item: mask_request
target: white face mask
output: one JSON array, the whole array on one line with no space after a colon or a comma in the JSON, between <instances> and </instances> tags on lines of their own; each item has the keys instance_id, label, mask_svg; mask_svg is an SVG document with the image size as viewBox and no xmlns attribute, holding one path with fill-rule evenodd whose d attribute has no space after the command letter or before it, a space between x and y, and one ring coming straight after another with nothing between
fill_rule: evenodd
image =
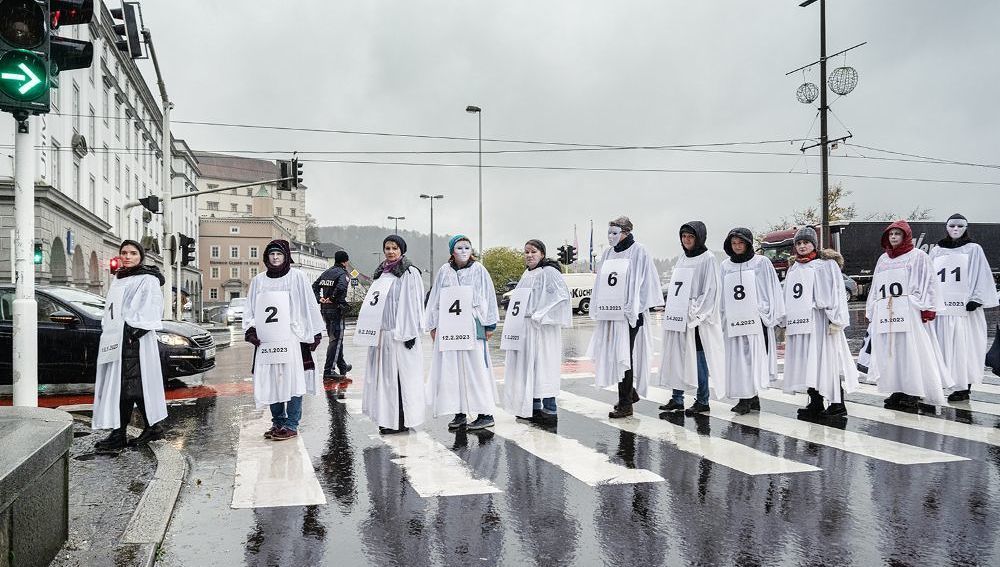
<instances>
[{"instance_id":1,"label":"white face mask","mask_svg":"<svg viewBox=\"0 0 1000 567\"><path fill-rule=\"evenodd\" d=\"M968 224L966 220L960 219L952 219L947 222L947 234L954 240L958 240L965 234Z\"/></svg>"},{"instance_id":2,"label":"white face mask","mask_svg":"<svg viewBox=\"0 0 1000 567\"><path fill-rule=\"evenodd\" d=\"M453 253L457 261L463 264L467 263L471 257L472 253L472 249L471 244L466 241L461 241L455 245Z\"/></svg>"},{"instance_id":3,"label":"white face mask","mask_svg":"<svg viewBox=\"0 0 1000 567\"><path fill-rule=\"evenodd\" d=\"M609 245L613 247L619 243L623 236L623 231L620 227L616 226L609 226L608 231L608 239Z\"/></svg>"}]
</instances>

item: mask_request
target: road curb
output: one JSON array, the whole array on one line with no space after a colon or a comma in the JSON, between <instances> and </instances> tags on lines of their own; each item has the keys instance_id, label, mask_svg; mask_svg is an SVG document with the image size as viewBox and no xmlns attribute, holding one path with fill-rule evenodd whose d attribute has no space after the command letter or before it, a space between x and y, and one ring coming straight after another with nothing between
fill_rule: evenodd
<instances>
[{"instance_id":1,"label":"road curb","mask_svg":"<svg viewBox=\"0 0 1000 567\"><path fill-rule=\"evenodd\" d=\"M157 551L162 543L188 469L187 461L179 451L162 439L148 443L157 464L153 478L146 487L120 539L117 547L120 552L117 556L131 558L133 565L152 567L156 560ZM141 433L141 429L130 425L127 432L136 437ZM92 418L73 414L74 419L89 424Z\"/></svg>"}]
</instances>

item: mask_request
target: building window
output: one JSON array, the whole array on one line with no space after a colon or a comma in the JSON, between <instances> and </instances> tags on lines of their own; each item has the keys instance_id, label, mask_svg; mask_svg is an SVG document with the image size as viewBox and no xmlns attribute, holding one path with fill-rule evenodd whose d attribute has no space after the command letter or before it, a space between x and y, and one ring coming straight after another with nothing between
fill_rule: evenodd
<instances>
[{"instance_id":1,"label":"building window","mask_svg":"<svg viewBox=\"0 0 1000 567\"><path fill-rule=\"evenodd\" d=\"M60 184L59 181L59 173L61 157L60 158L61 149L55 138L52 141L52 166L51 185L58 189Z\"/></svg>"},{"instance_id":2,"label":"building window","mask_svg":"<svg viewBox=\"0 0 1000 567\"><path fill-rule=\"evenodd\" d=\"M124 172L125 184L125 194L126 198L130 199L131 197L130 173L130 169L127 165Z\"/></svg>"},{"instance_id":3,"label":"building window","mask_svg":"<svg viewBox=\"0 0 1000 567\"><path fill-rule=\"evenodd\" d=\"M88 199L89 205L88 209L92 212L96 214L97 213L96 204L97 200L96 193L96 178L91 174L89 181L89 192Z\"/></svg>"},{"instance_id":4,"label":"building window","mask_svg":"<svg viewBox=\"0 0 1000 567\"><path fill-rule=\"evenodd\" d=\"M145 197L145 191L142 195L138 194L140 186L139 176L135 174L134 179L135 183L134 184L137 194L137 198L141 197Z\"/></svg>"},{"instance_id":5,"label":"building window","mask_svg":"<svg viewBox=\"0 0 1000 567\"><path fill-rule=\"evenodd\" d=\"M236 226L231 226L229 231L231 235L232 234L239 234L240 232L240 227Z\"/></svg>"},{"instance_id":6,"label":"building window","mask_svg":"<svg viewBox=\"0 0 1000 567\"><path fill-rule=\"evenodd\" d=\"M116 156L115 159L115 186L116 190L120 192L121 188L121 161L120 157Z\"/></svg>"},{"instance_id":7,"label":"building window","mask_svg":"<svg viewBox=\"0 0 1000 567\"><path fill-rule=\"evenodd\" d=\"M214 288L210 288L212 289L209 289L209 298L215 300L219 299L218 298L218 289Z\"/></svg>"},{"instance_id":8,"label":"building window","mask_svg":"<svg viewBox=\"0 0 1000 567\"><path fill-rule=\"evenodd\" d=\"M79 159L73 159L73 177L72 181L73 185L73 194L75 202L82 204L81 193L82 189L81 172L81 168Z\"/></svg>"},{"instance_id":9,"label":"building window","mask_svg":"<svg viewBox=\"0 0 1000 567\"><path fill-rule=\"evenodd\" d=\"M208 211L209 210L211 210L215 211L219 210L219 202L208 202L206 203Z\"/></svg>"},{"instance_id":10,"label":"building window","mask_svg":"<svg viewBox=\"0 0 1000 567\"><path fill-rule=\"evenodd\" d=\"M114 123L115 135L117 139L121 140L121 122L122 124L121 115L121 106L116 103L114 114Z\"/></svg>"},{"instance_id":11,"label":"building window","mask_svg":"<svg viewBox=\"0 0 1000 567\"><path fill-rule=\"evenodd\" d=\"M71 106L73 115L72 117L72 121L74 133L80 133L80 89L74 80L72 87L72 104Z\"/></svg>"},{"instance_id":12,"label":"building window","mask_svg":"<svg viewBox=\"0 0 1000 567\"><path fill-rule=\"evenodd\" d=\"M289 210L292 217L296 216L296 210L297 209L293 208Z\"/></svg>"},{"instance_id":13,"label":"building window","mask_svg":"<svg viewBox=\"0 0 1000 567\"><path fill-rule=\"evenodd\" d=\"M253 188L247 188L246 192L248 197L249 196L252 197L253 195Z\"/></svg>"},{"instance_id":14,"label":"building window","mask_svg":"<svg viewBox=\"0 0 1000 567\"><path fill-rule=\"evenodd\" d=\"M246 213L251 214L253 213L253 209L252 205L249 205L249 204L245 206L246 210Z\"/></svg>"},{"instance_id":15,"label":"building window","mask_svg":"<svg viewBox=\"0 0 1000 567\"><path fill-rule=\"evenodd\" d=\"M209 190L217 189L219 187L218 184L207 184L208 191Z\"/></svg>"},{"instance_id":16,"label":"building window","mask_svg":"<svg viewBox=\"0 0 1000 567\"><path fill-rule=\"evenodd\" d=\"M276 215L280 216L281 214L282 216L282 208L280 207L276 207L275 212L276 210Z\"/></svg>"},{"instance_id":17,"label":"building window","mask_svg":"<svg viewBox=\"0 0 1000 567\"><path fill-rule=\"evenodd\" d=\"M103 121L106 126L109 124L109 88L105 87L103 92L102 109L102 113Z\"/></svg>"},{"instance_id":18,"label":"building window","mask_svg":"<svg viewBox=\"0 0 1000 567\"><path fill-rule=\"evenodd\" d=\"M230 249L230 258L234 259L238 259L239 257L239 247L237 246L231 246Z\"/></svg>"},{"instance_id":19,"label":"building window","mask_svg":"<svg viewBox=\"0 0 1000 567\"><path fill-rule=\"evenodd\" d=\"M219 267L212 267L211 270L211 279L219 279Z\"/></svg>"},{"instance_id":20,"label":"building window","mask_svg":"<svg viewBox=\"0 0 1000 567\"><path fill-rule=\"evenodd\" d=\"M233 279L239 279L240 277L240 268L238 267L231 267L230 272L230 278Z\"/></svg>"},{"instance_id":21,"label":"building window","mask_svg":"<svg viewBox=\"0 0 1000 567\"><path fill-rule=\"evenodd\" d=\"M121 226L121 208L116 206L115 210L114 225L114 229L115 233L121 235L119 231L119 227Z\"/></svg>"},{"instance_id":22,"label":"building window","mask_svg":"<svg viewBox=\"0 0 1000 567\"><path fill-rule=\"evenodd\" d=\"M89 116L90 120L89 127L89 137L87 141L89 147L93 147L96 142L96 121L95 110L92 104L89 108Z\"/></svg>"},{"instance_id":23,"label":"building window","mask_svg":"<svg viewBox=\"0 0 1000 567\"><path fill-rule=\"evenodd\" d=\"M251 279L256 276L257 276L259 272L259 268L255 267L250 267L249 270L249 275Z\"/></svg>"},{"instance_id":24,"label":"building window","mask_svg":"<svg viewBox=\"0 0 1000 567\"><path fill-rule=\"evenodd\" d=\"M253 246L249 247L249 258L252 259L258 259L259 257L259 248L256 246Z\"/></svg>"},{"instance_id":25,"label":"building window","mask_svg":"<svg viewBox=\"0 0 1000 567\"><path fill-rule=\"evenodd\" d=\"M105 180L109 180L109 161L110 159L108 146L105 144L103 147L103 155L102 160L103 172L103 176Z\"/></svg>"},{"instance_id":26,"label":"building window","mask_svg":"<svg viewBox=\"0 0 1000 567\"><path fill-rule=\"evenodd\" d=\"M220 246L216 245L212 245L210 248L210 257L215 259L220 257Z\"/></svg>"},{"instance_id":27,"label":"building window","mask_svg":"<svg viewBox=\"0 0 1000 567\"><path fill-rule=\"evenodd\" d=\"M237 212L238 210L238 204L234 203L231 203L230 206L230 212Z\"/></svg>"},{"instance_id":28,"label":"building window","mask_svg":"<svg viewBox=\"0 0 1000 567\"><path fill-rule=\"evenodd\" d=\"M295 192L290 192L290 194L289 196L292 201L296 201L297 200L297 196Z\"/></svg>"}]
</instances>

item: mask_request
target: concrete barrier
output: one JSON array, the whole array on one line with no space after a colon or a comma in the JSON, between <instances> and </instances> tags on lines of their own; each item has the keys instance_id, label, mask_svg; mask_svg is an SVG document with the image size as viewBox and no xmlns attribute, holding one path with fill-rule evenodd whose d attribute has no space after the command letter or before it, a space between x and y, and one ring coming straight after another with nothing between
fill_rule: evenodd
<instances>
[{"instance_id":1,"label":"concrete barrier","mask_svg":"<svg viewBox=\"0 0 1000 567\"><path fill-rule=\"evenodd\" d=\"M0 407L0 567L42 567L50 563L68 537L68 454L73 441L72 418L68 413L44 408Z\"/></svg>"}]
</instances>

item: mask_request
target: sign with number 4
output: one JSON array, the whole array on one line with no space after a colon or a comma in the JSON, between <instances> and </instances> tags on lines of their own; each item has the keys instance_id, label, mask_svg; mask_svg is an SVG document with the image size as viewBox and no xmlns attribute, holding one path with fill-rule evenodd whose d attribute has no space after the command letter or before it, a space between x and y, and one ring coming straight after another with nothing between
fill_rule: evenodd
<instances>
[{"instance_id":1,"label":"sign with number 4","mask_svg":"<svg viewBox=\"0 0 1000 567\"><path fill-rule=\"evenodd\" d=\"M437 341L439 351L464 350L471 350L475 348L476 340L476 326L473 314L472 303L473 289L469 286L450 286L442 289L440 293L437 334Z\"/></svg>"}]
</instances>

